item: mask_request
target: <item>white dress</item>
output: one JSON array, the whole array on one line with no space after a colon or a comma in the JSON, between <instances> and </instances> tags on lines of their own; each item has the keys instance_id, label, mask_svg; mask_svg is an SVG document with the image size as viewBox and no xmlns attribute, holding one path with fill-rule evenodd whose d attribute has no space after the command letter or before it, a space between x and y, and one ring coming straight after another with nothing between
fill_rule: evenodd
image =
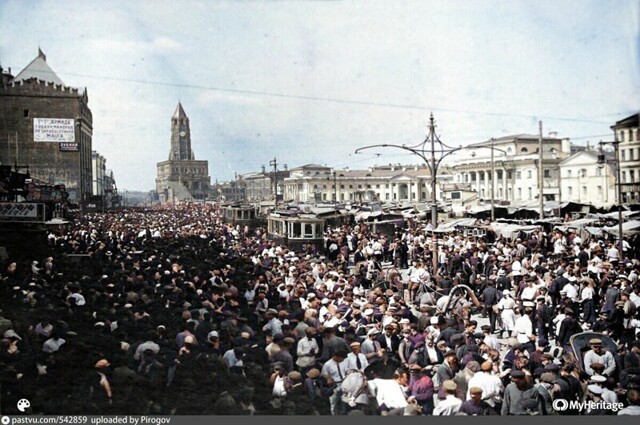
<instances>
[{"instance_id":1,"label":"white dress","mask_svg":"<svg viewBox=\"0 0 640 425\"><path fill-rule=\"evenodd\" d=\"M498 307L501 311L501 317L503 325L503 331L507 331L509 332L515 330L515 321L516 319L514 309L516 305L515 301L509 297L503 297L498 303Z\"/></svg>"}]
</instances>

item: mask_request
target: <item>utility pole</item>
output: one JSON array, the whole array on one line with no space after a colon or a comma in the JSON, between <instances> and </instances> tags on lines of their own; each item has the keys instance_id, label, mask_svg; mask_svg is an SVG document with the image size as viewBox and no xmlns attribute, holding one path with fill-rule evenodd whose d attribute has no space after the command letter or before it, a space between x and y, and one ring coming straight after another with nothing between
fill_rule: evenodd
<instances>
[{"instance_id":1,"label":"utility pole","mask_svg":"<svg viewBox=\"0 0 640 425\"><path fill-rule=\"evenodd\" d=\"M544 176L543 154L542 131L542 121L539 121L539 182L539 194L540 216L540 220L544 219L544 198L543 194L544 182L543 180Z\"/></svg>"},{"instance_id":2,"label":"utility pole","mask_svg":"<svg viewBox=\"0 0 640 425\"><path fill-rule=\"evenodd\" d=\"M272 161L270 161L269 165L273 166L274 180L274 202L275 208L273 209L277 210L278 204L278 200L277 179L277 161L275 157Z\"/></svg>"},{"instance_id":3,"label":"utility pole","mask_svg":"<svg viewBox=\"0 0 640 425\"><path fill-rule=\"evenodd\" d=\"M491 138L491 222L495 222L495 194L494 196L495 188L495 176L494 153L494 138Z\"/></svg>"}]
</instances>

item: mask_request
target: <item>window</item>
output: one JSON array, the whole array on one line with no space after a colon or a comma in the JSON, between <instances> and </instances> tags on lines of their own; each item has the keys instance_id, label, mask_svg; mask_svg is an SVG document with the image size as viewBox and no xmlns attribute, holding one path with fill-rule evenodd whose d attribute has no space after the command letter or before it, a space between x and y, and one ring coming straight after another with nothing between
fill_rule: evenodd
<instances>
[{"instance_id":1,"label":"window","mask_svg":"<svg viewBox=\"0 0 640 425\"><path fill-rule=\"evenodd\" d=\"M629 160L632 161L634 160L634 149L629 149Z\"/></svg>"},{"instance_id":2,"label":"window","mask_svg":"<svg viewBox=\"0 0 640 425\"><path fill-rule=\"evenodd\" d=\"M580 170L580 177L585 178L587 175L587 170L584 168Z\"/></svg>"},{"instance_id":3,"label":"window","mask_svg":"<svg viewBox=\"0 0 640 425\"><path fill-rule=\"evenodd\" d=\"M572 176L572 170L567 170L566 176L567 178L571 178Z\"/></svg>"},{"instance_id":4,"label":"window","mask_svg":"<svg viewBox=\"0 0 640 425\"><path fill-rule=\"evenodd\" d=\"M602 176L602 168L598 167L596 167L596 176Z\"/></svg>"},{"instance_id":5,"label":"window","mask_svg":"<svg viewBox=\"0 0 640 425\"><path fill-rule=\"evenodd\" d=\"M603 193L602 186L597 186L597 192L598 198L602 199Z\"/></svg>"},{"instance_id":6,"label":"window","mask_svg":"<svg viewBox=\"0 0 640 425\"><path fill-rule=\"evenodd\" d=\"M376 189L380 189L380 185L378 183L376 186Z\"/></svg>"},{"instance_id":7,"label":"window","mask_svg":"<svg viewBox=\"0 0 640 425\"><path fill-rule=\"evenodd\" d=\"M344 189L345 187L342 183L340 186L340 189Z\"/></svg>"},{"instance_id":8,"label":"window","mask_svg":"<svg viewBox=\"0 0 640 425\"><path fill-rule=\"evenodd\" d=\"M521 148L521 153L524 154L528 153L528 148L524 147Z\"/></svg>"},{"instance_id":9,"label":"window","mask_svg":"<svg viewBox=\"0 0 640 425\"><path fill-rule=\"evenodd\" d=\"M626 171L623 170L621 173L621 179L624 184L626 181Z\"/></svg>"},{"instance_id":10,"label":"window","mask_svg":"<svg viewBox=\"0 0 640 425\"><path fill-rule=\"evenodd\" d=\"M626 161L626 150L624 149L620 149L621 157L621 161Z\"/></svg>"},{"instance_id":11,"label":"window","mask_svg":"<svg viewBox=\"0 0 640 425\"><path fill-rule=\"evenodd\" d=\"M587 188L586 186L582 186L582 197L586 199L587 195Z\"/></svg>"},{"instance_id":12,"label":"window","mask_svg":"<svg viewBox=\"0 0 640 425\"><path fill-rule=\"evenodd\" d=\"M349 189L353 189L353 185L349 185Z\"/></svg>"},{"instance_id":13,"label":"window","mask_svg":"<svg viewBox=\"0 0 640 425\"><path fill-rule=\"evenodd\" d=\"M497 179L503 179L503 172L502 170L498 170L497 173Z\"/></svg>"},{"instance_id":14,"label":"window","mask_svg":"<svg viewBox=\"0 0 640 425\"><path fill-rule=\"evenodd\" d=\"M327 187L326 183L324 186L323 184L323 189L326 189Z\"/></svg>"},{"instance_id":15,"label":"window","mask_svg":"<svg viewBox=\"0 0 640 425\"><path fill-rule=\"evenodd\" d=\"M512 179L512 171L508 171L507 174L507 179Z\"/></svg>"},{"instance_id":16,"label":"window","mask_svg":"<svg viewBox=\"0 0 640 425\"><path fill-rule=\"evenodd\" d=\"M24 109L23 114L24 118L28 118L29 116L29 111L28 109Z\"/></svg>"},{"instance_id":17,"label":"window","mask_svg":"<svg viewBox=\"0 0 640 425\"><path fill-rule=\"evenodd\" d=\"M422 192L422 199L426 199L426 192Z\"/></svg>"},{"instance_id":18,"label":"window","mask_svg":"<svg viewBox=\"0 0 640 425\"><path fill-rule=\"evenodd\" d=\"M571 186L568 186L568 193L569 197L572 197L573 195L573 190Z\"/></svg>"},{"instance_id":19,"label":"window","mask_svg":"<svg viewBox=\"0 0 640 425\"><path fill-rule=\"evenodd\" d=\"M503 190L504 189L500 188L498 190L498 195L501 199L503 196Z\"/></svg>"},{"instance_id":20,"label":"window","mask_svg":"<svg viewBox=\"0 0 640 425\"><path fill-rule=\"evenodd\" d=\"M385 199L388 200L390 199L390 194L388 193L385 194Z\"/></svg>"},{"instance_id":21,"label":"window","mask_svg":"<svg viewBox=\"0 0 640 425\"><path fill-rule=\"evenodd\" d=\"M358 185L358 189L361 189L362 187L362 185Z\"/></svg>"},{"instance_id":22,"label":"window","mask_svg":"<svg viewBox=\"0 0 640 425\"><path fill-rule=\"evenodd\" d=\"M367 189L371 189L371 185L368 184L367 187Z\"/></svg>"},{"instance_id":23,"label":"window","mask_svg":"<svg viewBox=\"0 0 640 425\"><path fill-rule=\"evenodd\" d=\"M522 199L522 188L518 188L518 192L517 192L518 194L517 199L520 200Z\"/></svg>"},{"instance_id":24,"label":"window","mask_svg":"<svg viewBox=\"0 0 640 425\"><path fill-rule=\"evenodd\" d=\"M520 180L521 178L521 171L517 171L516 174L516 180Z\"/></svg>"},{"instance_id":25,"label":"window","mask_svg":"<svg viewBox=\"0 0 640 425\"><path fill-rule=\"evenodd\" d=\"M549 170L544 170L544 177L546 178L550 178L551 176L551 171Z\"/></svg>"},{"instance_id":26,"label":"window","mask_svg":"<svg viewBox=\"0 0 640 425\"><path fill-rule=\"evenodd\" d=\"M635 171L633 170L629 170L629 178L631 183L635 183Z\"/></svg>"},{"instance_id":27,"label":"window","mask_svg":"<svg viewBox=\"0 0 640 425\"><path fill-rule=\"evenodd\" d=\"M532 170L527 170L527 179L531 179L532 177Z\"/></svg>"},{"instance_id":28,"label":"window","mask_svg":"<svg viewBox=\"0 0 640 425\"><path fill-rule=\"evenodd\" d=\"M532 199L532 189L530 186L528 189L528 199Z\"/></svg>"},{"instance_id":29,"label":"window","mask_svg":"<svg viewBox=\"0 0 640 425\"><path fill-rule=\"evenodd\" d=\"M389 184L385 184L385 188L388 189L389 188Z\"/></svg>"}]
</instances>

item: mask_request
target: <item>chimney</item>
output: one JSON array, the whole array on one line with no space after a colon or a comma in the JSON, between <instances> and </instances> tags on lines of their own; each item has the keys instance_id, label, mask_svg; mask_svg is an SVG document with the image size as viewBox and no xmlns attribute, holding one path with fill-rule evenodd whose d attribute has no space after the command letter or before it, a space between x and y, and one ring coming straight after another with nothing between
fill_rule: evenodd
<instances>
[{"instance_id":1,"label":"chimney","mask_svg":"<svg viewBox=\"0 0 640 425\"><path fill-rule=\"evenodd\" d=\"M261 168L262 171L261 171L263 175L266 171L265 166L266 165L262 165Z\"/></svg>"},{"instance_id":2,"label":"chimney","mask_svg":"<svg viewBox=\"0 0 640 425\"><path fill-rule=\"evenodd\" d=\"M558 132L556 131L551 131L553 132L549 132L549 137L552 138L557 138L558 134Z\"/></svg>"},{"instance_id":3,"label":"chimney","mask_svg":"<svg viewBox=\"0 0 640 425\"><path fill-rule=\"evenodd\" d=\"M288 165L286 164L283 165L284 171L288 171Z\"/></svg>"}]
</instances>

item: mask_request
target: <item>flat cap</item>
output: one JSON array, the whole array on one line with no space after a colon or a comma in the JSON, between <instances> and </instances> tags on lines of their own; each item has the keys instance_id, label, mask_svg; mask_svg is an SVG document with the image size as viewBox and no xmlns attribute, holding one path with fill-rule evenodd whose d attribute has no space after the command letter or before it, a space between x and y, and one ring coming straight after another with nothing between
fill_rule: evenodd
<instances>
[{"instance_id":1,"label":"flat cap","mask_svg":"<svg viewBox=\"0 0 640 425\"><path fill-rule=\"evenodd\" d=\"M443 383L443 387L445 391L452 392L457 390L457 384L452 380L445 380Z\"/></svg>"}]
</instances>

